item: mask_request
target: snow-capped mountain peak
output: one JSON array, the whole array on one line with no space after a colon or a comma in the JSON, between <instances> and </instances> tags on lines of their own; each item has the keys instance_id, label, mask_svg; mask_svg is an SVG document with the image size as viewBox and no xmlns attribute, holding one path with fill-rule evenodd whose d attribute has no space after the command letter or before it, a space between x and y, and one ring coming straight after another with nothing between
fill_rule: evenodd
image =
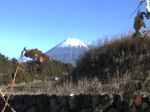
<instances>
[{"instance_id":1,"label":"snow-capped mountain peak","mask_svg":"<svg viewBox=\"0 0 150 112\"><path fill-rule=\"evenodd\" d=\"M55 60L61 61L61 62L65 63L69 63L73 65L74 67L76 64L77 60L83 56L85 52L89 50L88 46L83 42L82 42L79 40L75 38L68 38L62 42L46 52L46 56L47 55L51 57Z\"/></svg>"},{"instance_id":2,"label":"snow-capped mountain peak","mask_svg":"<svg viewBox=\"0 0 150 112\"><path fill-rule=\"evenodd\" d=\"M67 38L66 40L59 44L59 47L69 47L67 46L72 47L87 47L85 48L89 47L83 42L78 39L74 38Z\"/></svg>"}]
</instances>

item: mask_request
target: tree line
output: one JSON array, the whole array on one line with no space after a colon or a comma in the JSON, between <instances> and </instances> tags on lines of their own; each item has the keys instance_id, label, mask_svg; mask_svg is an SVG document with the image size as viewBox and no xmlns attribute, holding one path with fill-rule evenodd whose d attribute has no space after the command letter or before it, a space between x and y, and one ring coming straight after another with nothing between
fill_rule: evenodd
<instances>
[{"instance_id":1,"label":"tree line","mask_svg":"<svg viewBox=\"0 0 150 112\"><path fill-rule=\"evenodd\" d=\"M25 83L32 82L34 80L44 80L42 81L49 79L49 77L54 76L63 76L70 75L72 68L73 67L69 64L65 64L58 61L47 61L42 63L36 60L31 60L33 61L29 61L21 63L20 66L19 70L17 74L16 81L16 83ZM14 58L12 59L8 59L8 57L3 56L5 55L0 54L0 84L2 85L9 84L11 81L13 77L13 75L15 71L18 64L18 60Z\"/></svg>"}]
</instances>

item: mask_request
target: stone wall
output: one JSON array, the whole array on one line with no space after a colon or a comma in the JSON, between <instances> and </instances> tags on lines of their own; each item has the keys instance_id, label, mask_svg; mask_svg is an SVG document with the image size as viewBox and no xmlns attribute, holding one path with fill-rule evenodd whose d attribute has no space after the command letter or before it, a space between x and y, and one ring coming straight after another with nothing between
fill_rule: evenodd
<instances>
[{"instance_id":1,"label":"stone wall","mask_svg":"<svg viewBox=\"0 0 150 112\"><path fill-rule=\"evenodd\" d=\"M139 105L135 105L135 103L134 102L130 104L129 97L130 96L129 94L123 97L122 97L118 95L107 95L109 94L101 95L79 95L61 96L51 95L51 96L43 94L39 95L11 95L10 97L9 104L18 112L128 112L134 109L145 109L145 110L141 112L150 112L150 104L149 97L143 96L142 97L142 103ZM0 99L0 111L1 111L4 105L4 103L2 99ZM8 107L7 107L5 112L12 112L10 108Z\"/></svg>"}]
</instances>

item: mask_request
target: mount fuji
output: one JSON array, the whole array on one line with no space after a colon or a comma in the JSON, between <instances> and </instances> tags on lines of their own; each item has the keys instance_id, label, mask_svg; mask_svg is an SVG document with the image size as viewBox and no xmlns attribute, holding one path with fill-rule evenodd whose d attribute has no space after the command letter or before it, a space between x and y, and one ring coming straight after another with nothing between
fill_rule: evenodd
<instances>
[{"instance_id":1,"label":"mount fuji","mask_svg":"<svg viewBox=\"0 0 150 112\"><path fill-rule=\"evenodd\" d=\"M83 56L85 52L89 49L87 45L83 42L76 38L68 38L56 46L46 52L46 56L47 55L49 56L55 60L60 61L64 63L69 63L73 65L74 66L76 65L76 61L82 56Z\"/></svg>"}]
</instances>

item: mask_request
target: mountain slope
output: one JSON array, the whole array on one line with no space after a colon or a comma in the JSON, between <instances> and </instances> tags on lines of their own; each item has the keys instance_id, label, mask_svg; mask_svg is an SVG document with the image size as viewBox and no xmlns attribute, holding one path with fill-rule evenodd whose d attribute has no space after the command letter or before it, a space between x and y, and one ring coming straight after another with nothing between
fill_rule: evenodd
<instances>
[{"instance_id":1,"label":"mountain slope","mask_svg":"<svg viewBox=\"0 0 150 112\"><path fill-rule=\"evenodd\" d=\"M88 46L83 42L82 43L79 39L73 38L69 38L65 40L53 48L47 51L46 54L54 59L65 63L69 63L73 65L74 67L76 64L76 62L84 53L85 52L88 50Z\"/></svg>"}]
</instances>

